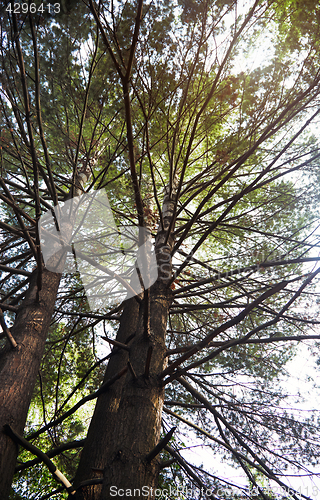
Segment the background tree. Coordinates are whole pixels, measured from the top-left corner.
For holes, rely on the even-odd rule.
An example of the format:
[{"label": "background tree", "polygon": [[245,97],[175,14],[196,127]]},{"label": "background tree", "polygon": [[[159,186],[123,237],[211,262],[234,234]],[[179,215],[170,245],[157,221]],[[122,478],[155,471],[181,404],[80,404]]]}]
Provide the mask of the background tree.
[{"label": "background tree", "polygon": [[[96,4],[62,2],[59,13],[38,10],[30,15],[8,3],[2,12],[2,75],[1,79],[2,131],[1,197],[3,217],[0,226],[3,233],[1,297],[3,340],[1,359],[1,490],[7,499],[16,461],[16,443],[5,424],[21,435],[34,391],[25,434],[29,441],[52,457],[77,490],[73,498],[110,498],[110,486],[130,489],[178,484],[184,473],[197,488],[211,489],[213,499],[235,485],[187,463],[180,453],[184,446],[178,434],[159,451],[156,443],[174,426],[192,429],[212,447],[240,466],[259,498],[268,498],[262,477],[281,487],[285,485],[285,471],[308,472],[318,453],[316,414],[306,418],[281,408],[286,396],[278,383],[286,362],[294,356],[296,341],[318,339],[313,302],[316,298],[317,262],[318,143],[309,131],[319,112],[319,8],[316,2],[253,2],[246,8],[234,2],[179,2]],[[134,298],[90,312],[79,274],[50,272],[43,263],[37,222],[41,214],[70,197],[100,189],[107,192],[119,232],[132,225],[149,227],[154,237],[159,273],[155,284]],[[50,476],[22,450],[21,478],[14,487],[16,498],[52,496]],[[254,52],[262,41],[270,40],[268,57],[250,70],[240,54]],[[113,351],[103,357],[96,346],[101,333],[111,341]],[[85,442],[88,402],[98,399]],[[247,486],[239,488],[237,495],[250,496]],[[38,468],[41,487],[30,467]],[[97,264],[105,257],[95,252]],[[79,463],[77,450],[84,445]]]}]

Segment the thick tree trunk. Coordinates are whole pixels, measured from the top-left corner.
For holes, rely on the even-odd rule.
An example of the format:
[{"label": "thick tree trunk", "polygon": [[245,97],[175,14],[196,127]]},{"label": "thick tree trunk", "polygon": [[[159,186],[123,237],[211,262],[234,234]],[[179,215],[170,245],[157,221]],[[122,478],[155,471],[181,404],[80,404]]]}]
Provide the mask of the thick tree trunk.
[{"label": "thick tree trunk", "polygon": [[[101,478],[103,473],[103,486],[84,486],[79,488],[73,498],[90,500],[114,498],[114,491],[130,489],[143,490],[145,494],[150,488],[150,495],[144,494],[143,498],[152,498],[151,489],[157,487],[158,463],[157,458],[148,463],[146,459],[147,454],[155,447],[160,438],[162,408],[164,393],[158,375],[163,369],[166,361],[165,354],[165,339],[170,293],[163,284],[157,282],[150,290],[150,326],[144,320],[144,301],[139,308],[136,299],[131,299],[126,306],[123,313],[117,340],[122,342],[127,341],[135,331],[134,337],[128,343],[130,351],[117,351],[110,361],[105,378],[109,379],[129,362],[132,366],[124,377],[111,387],[107,393],[99,397],[89,431],[85,447],[82,453],[75,486],[79,486],[81,482],[95,478]],[[135,497],[140,498],[137,490]],[[148,357],[151,361],[148,369]]]},{"label": "thick tree trunk", "polygon": [[37,301],[37,270],[32,274],[29,289],[25,299],[17,314],[12,331],[13,336],[19,345],[14,350],[8,344],[1,353],[0,362],[0,493],[1,500],[7,500],[13,478],[18,449],[16,445],[3,431],[3,426],[8,423],[11,427],[22,435],[34,387],[40,366],[48,330],[52,316],[61,275],[44,269],[42,279],[42,288]]},{"label": "thick tree trunk", "polygon": [[[158,280],[145,294],[140,306],[134,297],[125,304],[117,337],[118,342],[127,343],[130,348],[129,352],[115,348],[106,370],[105,381],[109,379],[130,363],[127,374],[110,387],[107,393],[101,395],[98,399],[85,444],[74,484],[78,491],[69,499],[80,500],[107,500],[122,496],[147,499],[155,498],[152,492],[157,486],[159,456],[150,461],[145,458],[159,442],[160,436],[164,393],[159,376],[166,364],[166,348],[165,341],[169,308],[171,300],[171,290],[165,285],[171,277],[172,267],[170,253],[173,246],[173,236],[167,237],[167,232],[175,210],[174,195],[168,192],[165,197],[163,207],[163,227],[159,229],[156,242],[156,249],[158,268]],[[103,478],[103,485],[80,485],[84,482],[88,482]],[[148,314],[144,311],[147,306]]]},{"label": "thick tree trunk", "polygon": [[[105,461],[105,450],[107,450],[109,439],[109,434],[108,430],[114,428],[116,418],[119,407],[123,387],[126,377],[122,377],[98,398],[93,416],[90,425],[86,441],[81,457],[75,480],[74,485],[79,485],[79,483],[96,478],[102,478],[101,473],[97,472],[97,469],[103,469]],[[116,341],[130,345],[130,341],[135,333],[137,328],[139,316],[139,304],[134,297],[125,302]],[[120,371],[127,366],[129,355],[128,351],[115,347],[107,367],[103,383],[109,380]],[[71,498],[97,498],[101,490],[101,486],[89,486],[80,490]]]}]

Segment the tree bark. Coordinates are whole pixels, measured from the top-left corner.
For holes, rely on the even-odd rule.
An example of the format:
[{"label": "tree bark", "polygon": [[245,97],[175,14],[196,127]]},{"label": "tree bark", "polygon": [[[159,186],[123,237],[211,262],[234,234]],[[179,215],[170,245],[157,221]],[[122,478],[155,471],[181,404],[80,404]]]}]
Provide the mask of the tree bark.
[{"label": "tree bark", "polygon": [[[103,469],[105,457],[105,451],[108,447],[109,433],[106,429],[112,429],[115,424],[114,422],[117,417],[123,387],[126,377],[122,377],[98,398],[95,409],[89,428],[84,448],[81,454],[81,458],[74,483],[77,487],[81,482],[97,478],[102,478],[101,474],[92,469]],[[137,328],[139,313],[139,304],[134,297],[125,302],[116,341],[130,345],[130,341],[135,333]],[[103,383],[110,379],[125,367],[126,367],[129,359],[129,355],[128,351],[114,347],[106,371]],[[97,498],[101,490],[101,486],[97,485],[80,489],[72,498]]]},{"label": "tree bark", "polygon": [[[10,487],[13,479],[18,451],[18,447],[3,431],[3,426],[8,423],[17,433],[22,435],[36,380],[39,370],[47,336],[56,300],[57,293],[66,256],[64,249],[60,250],[60,245],[55,244],[58,251],[52,256],[50,263],[60,272],[53,272],[43,267],[42,273],[41,290],[38,290],[38,269],[36,268],[30,278],[30,284],[26,296],[21,305],[15,319],[12,334],[19,346],[14,349],[7,344],[0,353],[0,489],[1,499],[5,500],[9,497]],[[78,197],[82,193],[84,183],[89,179],[90,169],[85,163],[76,177],[75,182],[74,197]],[[61,230],[64,235],[72,234],[73,224],[73,216],[69,216],[61,222]],[[73,212],[76,213],[76,204]]]},{"label": "tree bark", "polygon": [[[156,458],[148,464],[145,457],[156,445],[160,438],[162,409],[164,394],[158,375],[165,365],[165,338],[167,323],[167,317],[170,300],[170,292],[159,281],[150,290],[150,324],[148,332],[144,312],[145,303],[138,304],[134,298],[129,300],[124,309],[117,338],[119,342],[126,342],[135,333],[134,337],[128,343],[130,351],[114,349],[115,353],[111,358],[106,372],[105,381],[130,362],[131,366],[126,375],[110,388],[108,392],[99,397],[81,458],[75,482],[77,493],[72,496],[75,500],[93,500],[114,498],[110,494],[116,489],[138,489],[156,487],[158,472],[158,462]],[[103,471],[103,486],[97,485],[78,487],[81,482],[102,477]],[[148,357],[150,361],[149,372],[147,361]],[[142,498],[152,498],[152,495],[145,496]]]},{"label": "tree bark", "polygon": [[14,350],[7,344],[2,350],[0,360],[0,377],[1,381],[0,390],[0,485],[1,499],[6,500],[9,495],[10,488],[13,478],[18,450],[16,445],[3,431],[3,425],[8,424],[21,435],[22,435],[34,387],[40,366],[48,330],[53,312],[57,292],[61,275],[44,269],[42,279],[42,289],[39,294],[39,300],[37,300],[37,270],[31,275],[30,286],[24,301],[17,314],[15,322],[12,330],[12,334],[18,345]]},{"label": "tree bark", "polygon": [[[134,297],[125,304],[116,341],[129,344],[130,351],[115,348],[106,371],[105,382],[129,364],[130,370],[105,393],[99,396],[83,450],[74,484],[77,490],[75,495],[69,496],[74,500],[108,500],[124,493],[126,497],[150,499],[155,497],[152,492],[157,486],[159,467],[159,456],[148,462],[146,457],[158,443],[160,438],[164,392],[159,375],[167,363],[165,341],[169,308],[172,299],[171,290],[166,284],[172,275],[172,266],[170,252],[173,247],[172,227],[168,239],[167,235],[175,209],[174,194],[167,190],[163,205],[163,227],[159,228],[156,241],[156,251],[158,267],[158,278],[155,284],[146,292],[140,306]],[[103,478],[103,484],[81,485],[83,483]]]}]

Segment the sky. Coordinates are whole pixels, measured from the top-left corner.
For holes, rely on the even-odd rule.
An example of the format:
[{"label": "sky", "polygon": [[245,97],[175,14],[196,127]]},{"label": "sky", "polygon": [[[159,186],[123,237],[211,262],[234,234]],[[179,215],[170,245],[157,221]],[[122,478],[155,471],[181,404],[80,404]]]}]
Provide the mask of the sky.
[{"label": "sky", "polygon": [[[287,377],[283,377],[281,385],[291,396],[288,400],[288,404],[293,408],[299,409],[306,413],[315,410],[319,412],[320,406],[320,386],[318,381],[320,369],[316,362],[320,357],[311,352],[310,347],[314,342],[299,342],[296,357],[286,365]],[[188,461],[197,465],[227,480],[240,485],[247,485],[248,483],[244,474],[241,469],[236,469],[232,467],[220,457],[204,446],[202,441],[193,435],[190,439],[190,445],[196,442],[197,446],[181,452],[182,456]],[[274,48],[272,42],[272,34],[265,32],[251,49],[245,52],[239,52],[234,62],[235,71],[239,73],[253,70],[268,63],[274,55]],[[292,477],[293,471],[287,470],[288,477],[284,482],[301,493],[316,500],[320,497],[320,457],[319,462],[312,470],[319,474],[318,477],[310,477],[306,476]],[[245,13],[252,3],[245,0],[237,3],[237,14]],[[319,137],[318,123],[314,123],[309,129],[314,135]],[[225,25],[234,23],[234,12],[230,12]],[[217,38],[217,44],[223,45],[226,40],[222,34]],[[269,486],[273,492],[279,492],[278,487],[270,482]],[[320,334],[320,326],[309,333]]]}]

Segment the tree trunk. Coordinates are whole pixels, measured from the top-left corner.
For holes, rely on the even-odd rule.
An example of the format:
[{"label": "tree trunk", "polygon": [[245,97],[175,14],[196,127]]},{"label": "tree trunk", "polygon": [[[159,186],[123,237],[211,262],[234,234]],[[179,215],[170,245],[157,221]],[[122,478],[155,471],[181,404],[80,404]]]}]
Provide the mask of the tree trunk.
[{"label": "tree trunk", "polygon": [[[150,326],[146,324],[144,312],[145,302],[142,302],[139,309],[136,299],[131,299],[124,309],[117,338],[121,342],[128,341],[135,330],[135,335],[129,343],[130,351],[114,349],[116,353],[111,357],[105,379],[109,379],[129,362],[131,366],[126,375],[110,388],[108,392],[99,397],[81,458],[75,483],[76,487],[83,481],[102,477],[100,469],[103,473],[103,486],[84,486],[79,488],[73,498],[77,500],[83,499],[92,500],[114,498],[111,493],[119,489],[138,489],[142,492],[142,487],[155,488],[157,483],[158,469],[157,458],[147,464],[146,456],[156,445],[160,438],[162,409],[164,393],[158,375],[164,368],[166,360],[165,355],[165,339],[170,293],[159,281],[150,290]],[[152,499],[152,494],[143,497]],[[149,371],[147,365],[151,355]]]},{"label": "tree trunk", "polygon": [[34,387],[39,370],[48,330],[53,312],[57,292],[61,275],[44,269],[42,279],[42,289],[39,294],[39,300],[37,300],[37,270],[31,275],[30,286],[24,301],[17,314],[12,331],[13,336],[19,345],[14,350],[8,344],[2,350],[0,360],[0,377],[1,381],[0,390],[0,495],[2,500],[6,500],[9,495],[10,488],[13,478],[18,450],[17,446],[3,431],[3,426],[8,423],[11,427],[22,435]]},{"label": "tree trunk", "polygon": [[[109,432],[106,432],[106,427],[111,430],[115,425],[114,421],[117,417],[123,386],[125,381],[125,377],[121,377],[104,393],[98,398],[95,409],[88,432],[86,442],[81,457],[74,484],[77,485],[81,482],[95,478],[101,478],[101,474],[91,469],[103,469],[105,458],[105,450],[107,449],[109,440]],[[117,337],[117,341],[130,344],[130,340],[135,333],[137,328],[139,315],[139,304],[134,297],[125,302]],[[125,367],[127,366],[129,355],[128,351],[115,347],[113,351],[107,367],[103,383],[110,379]],[[97,498],[101,490],[101,486],[89,486],[80,490],[71,498]]]},{"label": "tree trunk", "polygon": [[[57,293],[66,256],[64,251],[59,244],[52,242],[52,246],[56,248],[56,252],[51,256],[50,265],[60,272],[53,272],[43,267],[42,276],[42,287],[38,294],[37,278],[38,274],[37,268],[31,276],[29,288],[25,298],[18,311],[12,331],[13,337],[19,345],[14,349],[7,344],[0,354],[0,488],[1,500],[7,500],[14,473],[18,451],[18,447],[3,431],[3,426],[8,423],[18,434],[23,434],[26,419],[43,354],[48,331],[55,305]],[[90,169],[85,163],[75,179],[74,197],[79,197],[83,190],[83,186],[90,174]],[[61,221],[61,230],[63,235],[71,235],[73,228],[73,215],[69,215]],[[73,212],[76,214],[76,204]]]},{"label": "tree trunk", "polygon": [[[158,278],[156,282],[145,295],[139,307],[136,297],[132,298],[125,304],[116,341],[129,344],[130,351],[114,349],[115,354],[111,357],[106,371],[105,382],[130,363],[127,374],[110,387],[108,392],[99,396],[81,457],[74,485],[78,490],[69,500],[104,500],[115,498],[118,491],[120,496],[124,491],[126,499],[131,497],[149,499],[154,498],[152,492],[157,486],[159,456],[148,462],[146,457],[158,443],[160,438],[164,393],[159,376],[167,363],[165,341],[169,308],[172,299],[171,290],[165,285],[171,277],[172,266],[170,252],[173,246],[173,236],[166,237],[175,208],[174,195],[167,190],[163,206],[163,227],[159,228],[156,241],[156,251],[158,267]],[[84,482],[89,482],[103,477],[103,485],[80,485]]]}]

